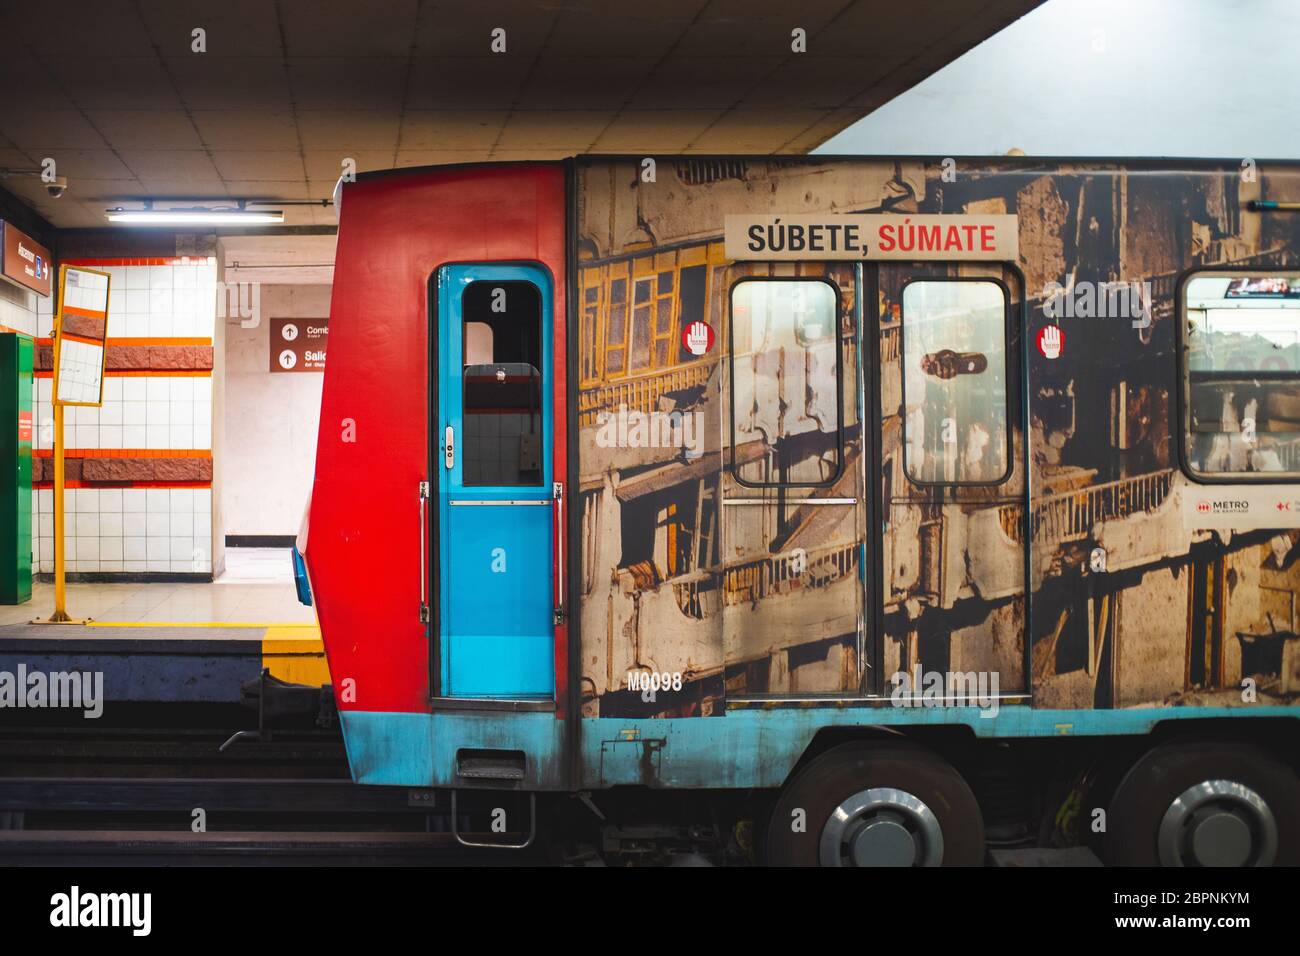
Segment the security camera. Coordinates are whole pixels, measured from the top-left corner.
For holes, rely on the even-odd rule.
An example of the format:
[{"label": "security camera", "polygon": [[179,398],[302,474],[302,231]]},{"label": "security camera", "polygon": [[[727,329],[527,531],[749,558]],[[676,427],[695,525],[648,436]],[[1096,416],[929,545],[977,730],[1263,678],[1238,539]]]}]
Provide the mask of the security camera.
[{"label": "security camera", "polygon": [[61,197],[68,187],[68,181],[66,177],[58,177],[46,184],[47,191],[51,197],[57,199]]}]

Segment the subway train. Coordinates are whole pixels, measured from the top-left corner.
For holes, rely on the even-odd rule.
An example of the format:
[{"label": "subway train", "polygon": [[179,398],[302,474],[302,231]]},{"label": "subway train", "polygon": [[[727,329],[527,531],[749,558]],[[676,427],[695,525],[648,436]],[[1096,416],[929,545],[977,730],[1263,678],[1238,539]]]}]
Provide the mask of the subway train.
[{"label": "subway train", "polygon": [[1111,864],[1251,866],[1300,863],[1300,620],[1300,165],[1281,162],[1000,158],[585,156],[561,161],[410,168],[357,175],[337,188],[338,240],[314,484],[297,557],[304,597],[316,605],[349,763],[356,782],[513,800],[504,848],[583,817],[611,852],[639,847],[790,865],[974,865],[1027,853],[1093,851]]}]

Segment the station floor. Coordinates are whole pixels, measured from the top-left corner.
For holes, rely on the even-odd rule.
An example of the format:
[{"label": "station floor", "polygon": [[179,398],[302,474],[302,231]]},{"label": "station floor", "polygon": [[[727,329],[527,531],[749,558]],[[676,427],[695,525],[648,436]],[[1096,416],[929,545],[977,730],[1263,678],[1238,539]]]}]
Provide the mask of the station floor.
[{"label": "station floor", "polygon": [[[212,583],[72,583],[67,586],[67,611],[74,617],[91,619],[91,626],[191,627],[316,627],[314,610],[297,602],[288,549],[230,548],[226,552],[226,571]],[[0,606],[0,625],[26,624],[34,618],[45,618],[53,608],[54,584],[38,582],[33,585],[33,599],[20,606]]]}]

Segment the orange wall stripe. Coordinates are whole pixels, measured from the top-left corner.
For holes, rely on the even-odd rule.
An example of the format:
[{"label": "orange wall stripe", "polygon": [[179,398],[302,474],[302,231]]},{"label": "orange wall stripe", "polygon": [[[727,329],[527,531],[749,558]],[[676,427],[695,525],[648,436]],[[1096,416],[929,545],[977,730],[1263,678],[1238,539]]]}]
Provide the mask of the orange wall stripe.
[{"label": "orange wall stripe", "polygon": [[[105,339],[106,345],[131,346],[210,346],[214,344],[212,338],[202,337],[110,337]],[[46,346],[53,346],[53,337],[35,339],[36,344]]]},{"label": "orange wall stripe", "polygon": [[[121,370],[107,369],[104,377],[145,377],[149,376],[160,377],[212,377],[212,370]],[[52,370],[34,371],[34,378],[52,378]]]},{"label": "orange wall stripe", "polygon": [[70,333],[65,333],[64,339],[68,341],[74,341],[103,348],[104,341]]},{"label": "orange wall stripe", "polygon": [[100,266],[151,266],[174,265],[208,265],[215,264],[215,257],[199,256],[191,257],[156,257],[67,259],[66,263],[70,265],[78,265],[91,267]]},{"label": "orange wall stripe", "polygon": [[[193,488],[208,489],[212,487],[211,482],[195,481],[136,481],[114,482],[110,481],[94,482],[89,482],[78,480],[69,480],[64,483],[66,488],[102,488],[106,489],[123,488]],[[40,489],[49,489],[53,487],[53,481],[38,481],[33,483],[33,488]]]},{"label": "orange wall stripe", "polygon": [[[65,457],[88,458],[211,458],[212,453],[209,449],[93,449],[65,449]],[[31,451],[34,457],[45,458],[53,456],[53,450],[46,448],[35,448]]]},{"label": "orange wall stripe", "polygon": [[106,321],[107,317],[107,313],[102,311],[92,310],[70,306],[64,306],[62,310],[64,314],[72,315]]}]

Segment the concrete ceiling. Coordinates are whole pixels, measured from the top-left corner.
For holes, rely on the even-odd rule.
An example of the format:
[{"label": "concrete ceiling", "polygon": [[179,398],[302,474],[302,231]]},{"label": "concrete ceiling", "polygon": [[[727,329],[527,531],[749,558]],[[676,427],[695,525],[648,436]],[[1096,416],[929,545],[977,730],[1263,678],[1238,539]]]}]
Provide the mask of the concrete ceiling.
[{"label": "concrete ceiling", "polygon": [[[71,188],[55,201],[35,177],[10,175],[0,183],[60,228],[104,226],[104,208],[147,198],[325,200],[348,158],[361,170],[471,161],[557,158],[578,153],[805,153],[1038,5],[1042,0],[875,0],[649,0],[643,3],[578,0],[482,2],[475,0],[85,0],[55,6],[0,0],[0,168],[31,170],[52,157]],[[331,225],[328,208],[285,206],[290,225]],[[506,53],[491,53],[491,30],[506,29]],[[806,30],[807,53],[791,52],[791,30]],[[206,53],[191,52],[193,29],[206,30]]]}]

